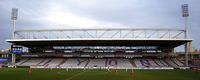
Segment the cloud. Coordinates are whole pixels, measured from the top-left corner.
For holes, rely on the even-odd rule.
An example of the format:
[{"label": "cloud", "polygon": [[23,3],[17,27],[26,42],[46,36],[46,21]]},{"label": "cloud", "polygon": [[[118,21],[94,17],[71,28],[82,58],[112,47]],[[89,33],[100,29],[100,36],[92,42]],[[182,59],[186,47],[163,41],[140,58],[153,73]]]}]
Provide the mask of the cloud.
[{"label": "cloud", "polygon": [[184,23],[183,19],[181,15],[181,5],[188,2],[190,11],[189,23],[190,29],[190,33],[191,38],[194,38],[194,47],[200,48],[199,34],[197,34],[200,29],[200,22],[199,24],[200,18],[200,11],[199,6],[200,0],[190,0],[186,1],[180,0],[126,0],[39,0],[41,1],[33,0],[1,0],[0,3],[0,36],[0,40],[4,48],[8,47],[5,40],[9,38],[11,26],[10,21],[10,16],[11,8],[15,7],[19,9],[19,17],[17,21],[17,29],[36,29],[59,28],[99,28],[122,27],[130,27],[135,28],[139,27],[158,28],[156,27],[163,28],[184,28],[183,22]]},{"label": "cloud", "polygon": [[97,24],[97,22],[96,21],[86,17],[76,15],[72,13],[69,12],[71,11],[66,11],[64,8],[64,6],[58,4],[54,4],[54,7],[51,7],[51,9],[49,11],[45,12],[49,14],[40,18],[39,19],[52,24],[59,24],[64,25],[79,26],[86,26],[90,27],[98,25]]}]

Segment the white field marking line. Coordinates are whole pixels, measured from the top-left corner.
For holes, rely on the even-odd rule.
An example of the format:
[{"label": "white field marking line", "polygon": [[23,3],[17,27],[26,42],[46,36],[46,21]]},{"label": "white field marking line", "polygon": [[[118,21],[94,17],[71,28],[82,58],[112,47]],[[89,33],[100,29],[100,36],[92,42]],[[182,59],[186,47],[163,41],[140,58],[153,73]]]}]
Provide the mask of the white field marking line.
[{"label": "white field marking line", "polygon": [[83,73],[84,73],[84,71],[79,73],[77,73],[77,74],[70,77],[64,80],[70,80],[82,74]]}]

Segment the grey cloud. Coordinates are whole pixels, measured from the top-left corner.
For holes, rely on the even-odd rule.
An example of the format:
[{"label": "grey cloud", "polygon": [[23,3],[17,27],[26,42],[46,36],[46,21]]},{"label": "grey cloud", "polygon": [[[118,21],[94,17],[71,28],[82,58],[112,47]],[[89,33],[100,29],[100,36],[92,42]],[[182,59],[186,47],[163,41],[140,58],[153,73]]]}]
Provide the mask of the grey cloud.
[{"label": "grey cloud", "polygon": [[[190,14],[189,21],[190,31],[190,37],[194,39],[194,47],[199,48],[200,48],[199,43],[200,45],[199,37],[200,25],[199,20],[200,22],[200,13],[199,15],[200,9],[200,4],[199,6],[200,0],[190,0],[186,1],[180,0],[86,0],[82,2],[78,3],[80,0],[1,0],[0,3],[0,37],[1,45],[3,44],[4,45],[0,47],[4,47],[4,48],[8,47],[7,43],[4,41],[9,38],[10,35],[9,35],[11,27],[10,22],[10,11],[12,7],[16,7],[19,8],[19,18],[17,22],[17,27],[20,29],[24,29],[24,28],[28,29],[39,28],[48,28],[49,24],[47,21],[43,21],[39,18],[49,15],[49,11],[56,7],[55,5],[58,5],[64,7],[62,11],[68,11],[76,15],[89,18],[99,22],[103,24],[108,22],[112,23],[116,23],[120,25],[120,26],[139,27],[159,27],[180,28],[184,28],[183,22],[183,18],[181,16],[181,6],[184,2],[189,4]],[[87,1],[91,1],[92,2],[87,2]]]}]

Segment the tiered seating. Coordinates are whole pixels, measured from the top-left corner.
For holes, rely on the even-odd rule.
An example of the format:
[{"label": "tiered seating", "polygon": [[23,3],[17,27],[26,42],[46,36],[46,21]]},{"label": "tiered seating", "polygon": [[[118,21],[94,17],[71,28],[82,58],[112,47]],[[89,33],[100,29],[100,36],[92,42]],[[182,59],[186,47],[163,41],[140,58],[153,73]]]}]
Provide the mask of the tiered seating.
[{"label": "tiered seating", "polygon": [[164,60],[160,59],[159,60],[165,67],[169,67],[170,65],[167,64]]},{"label": "tiered seating", "polygon": [[154,59],[154,61],[157,65],[158,64],[159,67],[165,67],[166,65],[162,63],[159,59]]},{"label": "tiered seating", "polygon": [[75,59],[77,58],[73,58],[71,59],[67,59],[64,63],[59,66],[62,67],[74,67],[81,68],[85,67],[89,60],[87,59],[77,59],[79,58]]},{"label": "tiered seating", "polygon": [[[124,69],[136,67],[137,68],[150,68],[157,67],[155,68],[166,67],[182,67],[185,65],[182,63],[178,60],[174,58],[170,59],[136,59],[130,59],[132,60],[126,59],[119,59],[115,58],[107,59],[97,59],[79,58],[71,58],[67,59],[63,58],[28,58],[30,59],[27,58],[23,59],[17,63],[16,62],[17,66],[38,66],[48,68],[124,68]],[[132,65],[134,64],[135,66]]]},{"label": "tiered seating", "polygon": [[173,67],[180,67],[174,63],[171,59],[166,59],[166,62]]},{"label": "tiered seating", "polygon": [[49,62],[45,64],[45,66],[52,67],[57,67],[57,64],[58,66],[60,62],[61,63],[63,59],[61,58],[56,58],[54,59],[53,59]]},{"label": "tiered seating", "polygon": [[35,66],[44,59],[31,58],[33,59],[30,59],[27,61],[19,65],[24,66]]},{"label": "tiered seating", "polygon": [[150,67],[151,66],[148,60],[146,59],[140,59],[140,63],[144,66],[146,67]]},{"label": "tiered seating", "polygon": [[87,66],[88,67],[95,67],[100,68],[101,67],[105,67],[105,61],[107,60],[103,59],[90,59],[90,61]]},{"label": "tiered seating", "polygon": [[106,65],[107,63],[107,67],[118,67],[118,60],[116,59],[108,59]]},{"label": "tiered seating", "polygon": [[39,66],[43,66],[47,63],[51,61],[51,60],[52,59],[48,58],[41,61],[41,62],[37,64]]},{"label": "tiered seating", "polygon": [[27,59],[29,58],[25,58],[16,63],[16,65],[20,65],[29,60]]},{"label": "tiered seating", "polygon": [[179,60],[175,58],[171,59],[179,66],[184,66],[184,64],[179,61]]},{"label": "tiered seating", "polygon": [[153,60],[154,59],[148,59],[149,62],[151,67],[160,67],[160,66],[156,64]]},{"label": "tiered seating", "polygon": [[117,59],[118,63],[119,64],[117,64],[120,69],[120,67],[125,68],[132,68],[133,67],[131,63],[130,64],[130,60],[126,59]]},{"label": "tiered seating", "polygon": [[145,67],[168,67],[167,62],[166,64],[163,60],[157,59],[134,59],[134,61],[136,65],[136,67],[142,68]]},{"label": "tiered seating", "polygon": [[134,61],[136,65],[136,67],[142,67],[140,68],[144,67],[141,63],[139,59],[134,59]]},{"label": "tiered seating", "polygon": [[135,67],[136,67],[136,65],[134,61],[135,60],[129,60],[132,66]]}]

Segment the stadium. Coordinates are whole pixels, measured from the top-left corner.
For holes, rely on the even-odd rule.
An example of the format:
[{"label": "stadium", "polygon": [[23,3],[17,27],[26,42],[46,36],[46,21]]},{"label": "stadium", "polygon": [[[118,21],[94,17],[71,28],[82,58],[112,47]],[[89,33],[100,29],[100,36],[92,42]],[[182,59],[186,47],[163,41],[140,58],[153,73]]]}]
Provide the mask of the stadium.
[{"label": "stadium", "polygon": [[[65,30],[20,30],[15,32],[15,39],[7,40],[8,42],[12,43],[12,52],[16,53],[16,57],[20,52],[20,60],[16,64],[17,67],[21,67],[44,68],[102,68],[106,69],[108,68],[121,69],[149,69],[171,69],[185,67],[184,62],[182,62],[173,55],[173,48],[182,45],[193,40],[184,38],[184,30],[157,29],[67,29]],[[22,47],[27,47],[29,52],[25,53],[21,53]],[[15,60],[15,56],[13,56],[14,60]]]},{"label": "stadium", "polygon": [[[12,63],[7,67],[14,67],[14,69],[3,69],[2,72],[7,73],[6,71],[11,71],[10,75],[20,74],[19,76],[14,78],[14,79],[21,80],[26,74],[30,75],[24,78],[32,80],[38,79],[45,80],[53,80],[57,79],[64,80],[91,80],[95,79],[102,80],[102,79],[109,80],[129,80],[133,79],[140,80],[161,80],[159,79],[168,80],[178,80],[176,79],[188,80],[199,79],[199,71],[190,70],[190,65],[187,66],[185,63],[185,59],[181,59],[175,52],[174,54],[174,48],[176,47],[192,41],[192,39],[185,39],[185,30],[171,29],[137,29],[127,28],[119,29],[115,28],[115,29],[109,28],[111,29],[66,29],[58,30],[60,29],[42,30],[16,30],[13,38],[6,41],[12,43],[11,49],[12,53]],[[5,79],[13,79],[8,77],[1,76]],[[26,47],[27,52],[21,51]],[[160,77],[155,77],[156,75],[160,75]],[[167,76],[175,76],[170,78]],[[187,76],[184,78],[181,76]],[[168,74],[166,77],[166,72]]]},{"label": "stadium", "polygon": [[[16,19],[17,21],[18,9],[13,7],[12,11],[11,16],[13,28],[12,29],[12,38],[5,41],[11,44],[11,46],[8,52],[2,53],[0,59],[0,79],[3,80],[95,80],[93,79],[100,80],[200,80],[200,58],[190,59],[189,57],[191,42],[194,40],[188,37],[188,33],[187,24],[185,25],[185,29],[165,28],[86,28],[52,29],[16,29],[15,25]],[[187,18],[189,15],[187,11],[187,5],[185,4],[182,6],[183,10],[183,17]],[[176,52],[175,49],[180,46],[184,46],[185,50],[181,53]],[[200,57],[198,54],[197,57]]]}]

